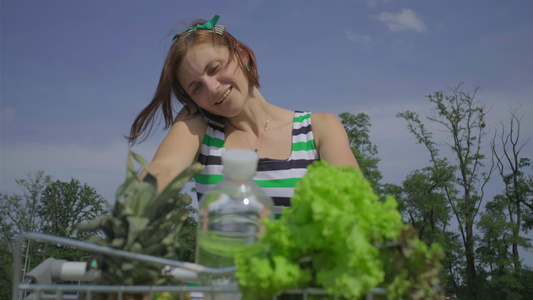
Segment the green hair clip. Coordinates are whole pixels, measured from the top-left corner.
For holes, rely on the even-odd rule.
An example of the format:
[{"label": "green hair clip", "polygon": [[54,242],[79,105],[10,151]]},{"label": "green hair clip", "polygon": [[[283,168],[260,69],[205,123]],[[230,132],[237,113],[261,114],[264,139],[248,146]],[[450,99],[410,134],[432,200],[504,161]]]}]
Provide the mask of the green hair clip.
[{"label": "green hair clip", "polygon": [[216,25],[217,22],[219,18],[219,15],[215,15],[210,21],[203,24],[198,24],[189,28],[189,29],[181,33],[175,35],[172,40],[173,41],[179,38],[180,36],[187,35],[197,30],[208,30],[220,35],[222,35],[225,30],[225,26],[220,25]]}]

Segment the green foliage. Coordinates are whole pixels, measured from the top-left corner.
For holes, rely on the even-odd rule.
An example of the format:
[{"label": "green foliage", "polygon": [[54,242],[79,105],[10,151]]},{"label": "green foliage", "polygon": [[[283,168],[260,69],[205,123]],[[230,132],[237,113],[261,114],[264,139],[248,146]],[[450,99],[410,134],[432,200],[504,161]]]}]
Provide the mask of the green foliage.
[{"label": "green foliage", "polygon": [[[418,143],[422,144],[429,151],[432,172],[438,174],[454,173],[449,179],[447,184],[443,186],[445,198],[458,224],[466,259],[466,280],[469,292],[468,297],[472,299],[477,298],[474,284],[476,280],[476,269],[474,224],[479,212],[483,199],[485,186],[490,179],[493,170],[492,166],[488,171],[484,167],[485,156],[482,150],[482,142],[487,133],[485,118],[487,112],[482,105],[475,100],[477,87],[471,92],[464,91],[461,83],[447,93],[441,92],[436,92],[432,95],[427,96],[432,106],[432,113],[425,117],[432,124],[438,126],[438,130],[443,131],[445,136],[441,141],[436,142],[432,132],[428,129],[417,113],[407,111],[396,115],[406,120],[408,129],[415,137]],[[440,158],[442,149],[446,157]]]},{"label": "green foliage", "polygon": [[38,213],[42,216],[41,221],[42,231],[45,233],[58,236],[69,236],[75,239],[81,240],[85,240],[92,234],[75,231],[66,230],[73,225],[100,215],[108,210],[105,209],[107,203],[94,189],[86,184],[82,185],[78,180],[72,178],[70,182],[62,182],[58,180],[49,184],[42,193],[40,204],[38,206]]},{"label": "green foliage", "polygon": [[[286,208],[278,221],[265,221],[266,232],[256,250],[236,257],[237,274],[239,285],[245,299],[257,299],[258,295],[270,297],[286,289],[310,286],[324,287],[330,294],[351,299],[357,299],[379,285],[389,286],[392,282],[385,282],[386,272],[402,274],[392,286],[391,295],[398,296],[409,296],[426,280],[426,285],[438,284],[440,251],[437,245],[430,250],[413,235],[402,235],[402,226],[401,216],[396,209],[396,201],[390,196],[382,203],[361,172],[352,167],[340,168],[329,165],[325,162],[316,162],[309,167],[308,172],[296,186],[291,208]],[[391,264],[390,259],[394,260],[398,264]],[[431,299],[428,293],[424,299]],[[388,244],[396,245],[389,249]],[[410,270],[402,271],[407,266]],[[433,295],[439,294],[433,290]]]},{"label": "green foliage", "polygon": [[511,111],[511,119],[509,128],[506,129],[502,121],[501,126],[502,128],[499,137],[499,146],[497,142],[498,133],[496,132],[491,146],[494,160],[501,178],[504,183],[504,189],[502,194],[497,196],[494,200],[501,202],[503,219],[509,230],[508,241],[512,250],[511,256],[514,267],[514,273],[519,274],[521,266],[519,252],[519,246],[527,250],[532,248],[533,244],[521,235],[521,229],[527,230],[531,227],[533,211],[533,176],[526,174],[528,168],[531,164],[529,158],[523,156],[521,150],[525,143],[520,144],[521,120],[516,114],[516,109]]},{"label": "green foliage", "polygon": [[445,256],[442,261],[443,269],[442,273],[443,288],[446,292],[447,295],[459,295],[464,286],[463,278],[465,277],[465,261],[464,248],[459,234],[451,231],[444,231],[444,242],[440,244],[443,248]]},{"label": "green foliage", "polygon": [[443,233],[450,220],[450,209],[446,200],[446,194],[444,188],[450,184],[450,179],[453,178],[453,173],[446,172],[446,169],[436,169],[430,167],[415,171],[408,175],[406,179],[402,182],[403,192],[401,196],[403,207],[402,213],[406,216],[406,221],[411,224],[417,229],[420,239],[429,244],[433,242],[443,243]]},{"label": "green foliage", "polygon": [[356,115],[346,112],[342,112],[339,116],[348,136],[350,146],[357,160],[361,170],[366,179],[370,182],[375,192],[381,195],[381,188],[380,181],[383,177],[378,168],[378,164],[380,160],[377,156],[378,152],[377,146],[370,141],[370,129],[371,125],[369,116],[363,112]]},{"label": "green foliage", "polygon": [[402,230],[401,235],[397,241],[397,245],[384,248],[380,250],[385,271],[385,282],[387,286],[388,295],[389,299],[410,299],[414,300],[429,299],[439,299],[443,298],[443,291],[437,289],[441,283],[440,277],[441,277],[440,271],[442,267],[440,262],[444,255],[442,248],[438,244],[434,243],[428,248],[425,243],[418,239],[415,229],[411,226],[405,226]]},{"label": "green foliage", "polygon": [[485,210],[481,215],[480,219],[477,223],[477,227],[480,231],[479,244],[476,251],[481,266],[488,269],[488,275],[503,269],[512,264],[511,258],[507,250],[511,244],[512,234],[512,229],[506,218],[506,206],[505,197],[500,195],[495,197],[492,201],[486,203]]},{"label": "green foliage", "polygon": [[[184,208],[187,212],[188,217],[185,220],[179,233],[178,242],[179,242],[179,246],[176,250],[177,259],[181,261],[188,262],[195,262],[196,252],[196,243],[197,221],[193,216],[198,212],[190,205]],[[178,197],[186,197],[188,200],[180,200],[184,203],[191,203],[191,197],[189,194],[181,193]]]},{"label": "green foliage", "polygon": [[[198,164],[194,164],[173,179],[161,193],[157,193],[157,182],[143,158],[130,151],[128,156],[127,173],[126,180],[117,190],[115,203],[110,214],[102,215],[85,224],[79,224],[74,227],[82,232],[87,231],[99,230],[100,234],[92,236],[89,241],[100,245],[137,253],[166,258],[176,258],[176,250],[180,245],[179,233],[190,211],[187,207],[190,203],[190,197],[185,197],[179,193],[184,186],[202,167]],[[173,278],[161,276],[161,266],[122,258],[103,255],[95,255],[102,273],[102,284],[141,285],[159,285],[175,283]],[[143,180],[139,179],[133,160],[134,158],[147,173]]]},{"label": "green foliage", "polygon": [[[21,193],[9,195],[5,193],[0,193],[0,263],[7,271],[0,274],[0,299],[8,299],[10,295],[3,296],[4,291],[9,294],[11,289],[12,253],[15,238],[23,232],[37,232],[53,234],[58,236],[79,239],[86,238],[74,232],[69,232],[65,229],[78,222],[87,220],[105,211],[104,200],[91,188],[86,185],[81,185],[78,180],[73,179],[69,182],[53,181],[50,175],[46,175],[44,171],[33,173],[29,172],[26,179],[16,179],[17,184],[21,187]],[[33,241],[28,243],[23,256],[25,271],[30,270],[49,257],[78,261],[88,254],[75,249]]]},{"label": "green foliage", "polygon": [[[15,239],[22,233],[28,231],[38,231],[39,225],[39,218],[37,214],[37,209],[40,199],[40,195],[46,186],[51,181],[50,176],[45,174],[43,170],[36,173],[27,173],[27,179],[17,179],[16,182],[21,189],[21,193],[10,195],[6,193],[0,193],[0,265],[4,266],[4,272],[0,272],[0,299],[10,299],[11,295],[13,264],[13,250]],[[42,261],[42,255],[38,244],[33,243],[29,245],[23,258],[26,269],[30,269],[36,266],[38,262]],[[36,251],[29,251],[30,249]]]},{"label": "green foliage", "polygon": [[23,232],[38,231],[40,227],[40,221],[38,213],[38,207],[41,200],[41,195],[44,190],[51,182],[51,176],[46,174],[41,170],[35,173],[27,172],[27,179],[19,179],[15,180],[21,190],[21,194],[14,194],[10,195],[6,193],[1,193],[0,209],[2,226],[1,227],[2,241],[8,244],[12,249],[15,237]]},{"label": "green foliage", "polygon": [[526,286],[530,286],[531,291],[531,282],[522,282],[520,277],[513,274],[513,268],[512,264],[509,264],[496,272],[488,272],[484,269],[480,269],[479,275],[477,279],[476,286],[478,286],[479,299],[494,299],[513,300],[530,299],[530,294],[524,293]]},{"label": "green foliage", "polygon": [[[84,241],[88,239],[94,232],[83,232],[68,230],[75,224],[89,220],[107,212],[106,206],[106,202],[94,189],[86,184],[82,185],[78,180],[72,178],[70,182],[62,182],[58,180],[49,184],[42,193],[38,211],[40,217],[41,227],[41,232],[52,235],[71,238]],[[88,256],[86,252],[71,248],[61,247],[55,245],[43,244],[47,257],[54,257],[72,261],[79,261],[81,257]]]},{"label": "green foliage", "polygon": [[12,272],[13,272],[12,268],[13,264],[11,248],[8,247],[8,243],[4,243],[3,240],[0,244],[0,265],[5,266],[0,274],[0,299],[10,299],[11,295],[12,287]]}]

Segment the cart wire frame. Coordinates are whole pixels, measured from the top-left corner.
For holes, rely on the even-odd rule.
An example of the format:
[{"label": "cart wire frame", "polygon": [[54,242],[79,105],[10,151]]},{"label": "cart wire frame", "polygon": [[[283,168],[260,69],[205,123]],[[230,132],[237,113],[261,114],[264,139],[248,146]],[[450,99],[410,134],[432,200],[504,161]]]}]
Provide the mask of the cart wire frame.
[{"label": "cart wire frame", "polygon": [[[173,294],[179,293],[181,299],[185,299],[186,293],[201,293],[212,296],[215,300],[217,294],[225,292],[233,292],[238,293],[238,288],[234,286],[134,286],[83,284],[54,284],[32,283],[30,278],[26,278],[21,282],[22,258],[22,249],[25,242],[31,240],[38,240],[45,242],[68,247],[72,247],[92,253],[97,253],[125,258],[177,268],[190,273],[215,275],[215,276],[232,274],[236,271],[236,267],[216,268],[210,268],[198,264],[167,259],[115,249],[72,239],[39,233],[29,232],[21,234],[16,240],[13,255],[13,271],[12,300],[57,299],[92,299],[93,295],[102,293],[115,294],[118,300],[122,300],[126,294],[143,293],[147,295],[149,300],[156,299],[154,294],[168,292]],[[305,289],[295,289],[283,291],[283,294],[301,295],[303,300],[307,300],[310,295],[329,295],[325,289],[319,288],[307,288]],[[366,294],[366,300],[373,300],[376,295],[386,295],[386,290],[382,288],[377,288]],[[83,298],[79,298],[80,293],[84,294]],[[90,282],[91,276],[86,275]],[[52,270],[46,270],[49,274]],[[273,299],[278,299],[274,295]]]}]

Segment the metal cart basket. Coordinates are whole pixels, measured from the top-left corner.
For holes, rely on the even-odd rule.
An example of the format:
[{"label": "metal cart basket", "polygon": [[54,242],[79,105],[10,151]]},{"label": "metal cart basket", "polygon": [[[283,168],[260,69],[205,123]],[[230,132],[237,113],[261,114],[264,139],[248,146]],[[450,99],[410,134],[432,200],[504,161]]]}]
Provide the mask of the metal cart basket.
[{"label": "metal cart basket", "polygon": [[[210,268],[197,264],[166,259],[114,249],[72,239],[37,233],[24,233],[16,240],[14,252],[14,261],[12,295],[12,300],[63,299],[92,299],[94,295],[101,294],[113,295],[115,299],[122,300],[126,295],[134,293],[141,293],[145,295],[144,299],[158,299],[159,295],[167,292],[180,299],[204,299],[204,295],[210,299],[220,299],[222,294],[230,292],[238,293],[237,286],[190,286],[185,283],[199,279],[197,274],[221,275],[234,273],[236,269],[232,267],[228,268]],[[72,262],[51,258],[47,259],[22,277],[22,248],[25,241],[36,240],[57,245],[72,247],[90,252],[116,256],[150,263],[159,264],[164,268],[171,268],[171,275],[184,282],[181,286],[116,286],[91,284],[91,282],[99,277],[98,271],[87,271],[87,262]],[[286,290],[283,294],[299,295],[303,299],[307,299],[312,296],[321,296],[325,297],[329,294],[324,289],[316,288],[309,288],[297,290]],[[366,294],[366,300],[373,300],[376,295],[385,295],[385,289],[377,288]],[[60,283],[65,281],[78,283]]]}]

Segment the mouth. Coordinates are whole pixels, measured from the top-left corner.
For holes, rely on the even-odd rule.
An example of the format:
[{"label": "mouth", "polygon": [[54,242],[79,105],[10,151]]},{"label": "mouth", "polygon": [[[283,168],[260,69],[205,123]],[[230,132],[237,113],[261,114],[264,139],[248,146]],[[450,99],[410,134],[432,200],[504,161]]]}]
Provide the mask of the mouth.
[{"label": "mouth", "polygon": [[217,102],[216,101],[215,105],[219,105],[220,104],[231,94],[232,88],[230,87],[223,95],[221,99]]}]

